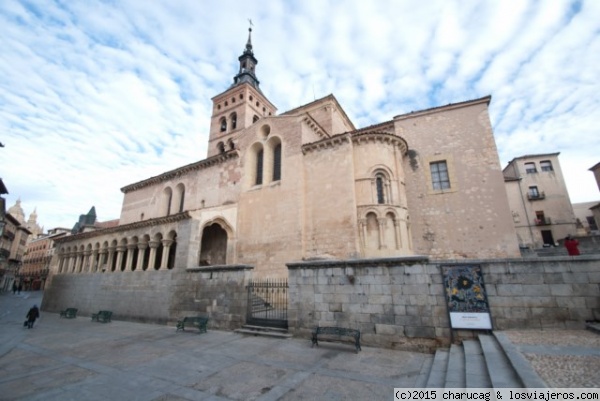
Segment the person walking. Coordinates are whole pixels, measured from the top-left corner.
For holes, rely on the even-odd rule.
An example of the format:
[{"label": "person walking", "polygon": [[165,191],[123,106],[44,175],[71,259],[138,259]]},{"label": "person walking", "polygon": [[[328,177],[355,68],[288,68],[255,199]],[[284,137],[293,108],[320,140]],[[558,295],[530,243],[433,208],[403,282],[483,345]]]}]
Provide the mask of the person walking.
[{"label": "person walking", "polygon": [[17,281],[13,281],[12,289],[13,293],[13,295],[15,295],[17,291],[17,287],[18,289],[16,282]]},{"label": "person walking", "polygon": [[38,305],[33,305],[33,306],[28,312],[26,316],[27,320],[27,326],[30,330],[32,328],[36,319],[39,318],[39,310],[37,306]]},{"label": "person walking", "polygon": [[579,242],[570,235],[569,235],[565,238],[564,243],[564,245],[566,248],[569,256],[575,256],[580,255],[580,252],[578,248]]},{"label": "person walking", "polygon": [[20,282],[17,288],[17,293],[20,294],[22,290],[22,285]]}]

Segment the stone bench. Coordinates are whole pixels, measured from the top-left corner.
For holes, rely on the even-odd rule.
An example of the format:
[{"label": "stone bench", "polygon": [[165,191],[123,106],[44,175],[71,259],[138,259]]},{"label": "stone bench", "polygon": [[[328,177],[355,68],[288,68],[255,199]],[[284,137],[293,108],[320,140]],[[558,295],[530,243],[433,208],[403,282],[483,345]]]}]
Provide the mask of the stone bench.
[{"label": "stone bench", "polygon": [[60,312],[60,317],[69,318],[76,318],[77,313],[78,309],[76,308],[68,308]]},{"label": "stone bench", "polygon": [[177,326],[176,331],[180,330],[185,331],[185,326],[190,326],[198,328],[200,333],[206,333],[207,329],[208,317],[199,316],[195,317],[185,317],[177,322]]},{"label": "stone bench", "polygon": [[108,311],[102,310],[97,313],[92,315],[91,319],[98,322],[105,323],[111,322],[112,312],[113,311]]},{"label": "stone bench", "polygon": [[334,341],[343,342],[345,341],[344,337],[351,337],[353,343],[355,347],[357,353],[361,350],[360,341],[360,331],[355,329],[344,328],[338,327],[321,327],[317,326],[312,333],[312,346],[317,345],[318,347],[319,336],[321,336],[321,341]]}]

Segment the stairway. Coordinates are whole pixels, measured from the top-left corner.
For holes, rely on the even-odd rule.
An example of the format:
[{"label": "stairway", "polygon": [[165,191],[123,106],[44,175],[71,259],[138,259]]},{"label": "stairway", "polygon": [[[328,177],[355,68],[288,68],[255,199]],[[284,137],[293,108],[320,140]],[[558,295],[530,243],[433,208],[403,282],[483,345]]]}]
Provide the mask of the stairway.
[{"label": "stairway", "polygon": [[267,337],[271,337],[283,339],[291,338],[292,334],[288,333],[287,329],[272,327],[259,326],[249,325],[245,325],[240,329],[233,330],[234,332],[246,335],[262,336]]},{"label": "stairway", "polygon": [[462,341],[462,345],[452,344],[450,349],[440,349],[436,351],[431,369],[426,384],[427,388],[543,388],[548,387],[539,377],[526,360],[502,332],[494,332],[490,334],[479,334],[476,339]]}]

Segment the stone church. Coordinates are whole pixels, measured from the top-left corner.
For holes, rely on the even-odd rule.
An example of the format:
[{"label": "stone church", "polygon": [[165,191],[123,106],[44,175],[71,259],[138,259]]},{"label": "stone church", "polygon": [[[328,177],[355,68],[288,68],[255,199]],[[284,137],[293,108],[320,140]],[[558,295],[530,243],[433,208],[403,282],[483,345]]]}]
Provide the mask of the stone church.
[{"label": "stone church", "polygon": [[180,271],[201,266],[250,265],[255,277],[283,278],[287,276],[286,263],[305,260],[384,258],[423,255],[435,260],[519,257],[519,251],[488,111],[491,96],[399,115],[372,126],[357,129],[333,94],[279,114],[276,107],[261,90],[250,31],[233,82],[225,91],[212,98],[213,106],[208,142],[207,158],[122,187],[123,204],[118,226],[75,234],[59,240],[52,271],[55,276],[83,273],[110,274]]}]

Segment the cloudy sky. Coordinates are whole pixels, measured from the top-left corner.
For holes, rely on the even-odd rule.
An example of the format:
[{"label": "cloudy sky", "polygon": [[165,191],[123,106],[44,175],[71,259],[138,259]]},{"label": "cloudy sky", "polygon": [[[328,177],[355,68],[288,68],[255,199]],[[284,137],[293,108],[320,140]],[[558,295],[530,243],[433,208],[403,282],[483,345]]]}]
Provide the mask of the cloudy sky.
[{"label": "cloudy sky", "polygon": [[589,169],[600,160],[600,1],[451,0],[337,1],[132,0],[106,1],[62,0],[0,1],[0,143],[0,176],[9,190],[8,207],[20,198],[27,217],[36,208],[39,223],[46,228],[73,226],[79,215],[96,206],[99,221],[119,218],[123,186],[205,158],[212,97],[224,91],[231,83],[247,38],[249,19],[254,23],[252,37],[262,91],[283,112],[332,93],[358,128],[389,120],[398,114],[492,95],[490,111],[502,168],[514,157],[538,153],[558,152],[572,202],[600,201],[600,194]]}]

